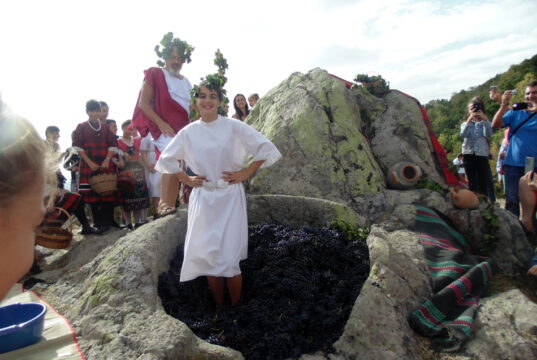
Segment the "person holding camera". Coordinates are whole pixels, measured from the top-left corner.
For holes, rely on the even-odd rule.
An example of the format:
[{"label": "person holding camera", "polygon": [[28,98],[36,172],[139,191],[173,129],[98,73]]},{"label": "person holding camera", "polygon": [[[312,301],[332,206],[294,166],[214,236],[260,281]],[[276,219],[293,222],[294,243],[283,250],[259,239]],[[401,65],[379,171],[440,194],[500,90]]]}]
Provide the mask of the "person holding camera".
[{"label": "person holding camera", "polygon": [[468,104],[468,119],[462,123],[460,129],[460,137],[464,138],[462,146],[463,161],[464,167],[469,184],[469,190],[485,195],[487,195],[487,175],[490,168],[488,161],[489,149],[487,138],[492,135],[492,128],[490,123],[484,112],[484,102],[478,97],[473,97]]},{"label": "person holding camera", "polygon": [[537,120],[537,116],[535,116],[537,109],[537,81],[533,81],[527,84],[525,91],[525,103],[514,104],[510,111],[508,107],[512,94],[510,90],[506,91],[502,96],[501,106],[494,116],[492,124],[492,128],[510,127],[508,138],[508,145],[503,167],[504,171],[504,179],[506,203],[505,209],[509,211],[518,217],[520,215],[519,202],[519,191],[518,187],[520,178],[525,174],[525,168],[526,158],[533,159],[537,157]]}]

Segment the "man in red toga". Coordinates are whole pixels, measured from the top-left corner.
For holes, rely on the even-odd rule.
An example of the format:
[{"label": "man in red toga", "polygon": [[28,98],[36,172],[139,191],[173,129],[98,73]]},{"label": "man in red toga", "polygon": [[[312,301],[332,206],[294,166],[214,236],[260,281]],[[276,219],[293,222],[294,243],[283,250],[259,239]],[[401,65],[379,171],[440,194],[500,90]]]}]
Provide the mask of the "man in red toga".
[{"label": "man in red toga", "polygon": [[[190,56],[194,48],[186,42],[174,37],[171,32],[164,36],[160,43],[162,50],[158,44],[155,48],[155,52],[164,62],[160,60],[156,63],[161,67],[153,67],[145,70],[145,77],[133,117],[132,126],[137,128],[143,138],[150,132],[154,139],[158,154],[162,152],[178,131],[189,123],[189,113],[191,102],[190,91],[192,87],[188,79],[180,73],[184,62],[190,63]],[[179,179],[176,174],[162,174],[161,199],[159,206],[159,217],[175,212],[175,205],[179,190]]]}]

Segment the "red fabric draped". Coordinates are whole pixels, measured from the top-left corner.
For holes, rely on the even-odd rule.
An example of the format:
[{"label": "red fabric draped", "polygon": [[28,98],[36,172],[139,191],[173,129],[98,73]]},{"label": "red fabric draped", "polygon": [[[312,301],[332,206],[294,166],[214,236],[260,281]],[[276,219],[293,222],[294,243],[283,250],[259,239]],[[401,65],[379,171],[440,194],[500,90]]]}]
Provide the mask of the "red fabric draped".
[{"label": "red fabric draped", "polygon": [[[154,93],[153,103],[152,104],[156,113],[173,128],[176,133],[189,123],[188,113],[181,105],[171,98],[163,72],[161,68],[153,67],[144,71],[145,77],[145,82],[149,84],[153,89]],[[134,112],[131,126],[137,128],[143,138],[150,132],[155,140],[160,137],[161,133],[157,125],[147,117],[143,111],[139,108],[139,103],[142,91],[140,91]]]}]

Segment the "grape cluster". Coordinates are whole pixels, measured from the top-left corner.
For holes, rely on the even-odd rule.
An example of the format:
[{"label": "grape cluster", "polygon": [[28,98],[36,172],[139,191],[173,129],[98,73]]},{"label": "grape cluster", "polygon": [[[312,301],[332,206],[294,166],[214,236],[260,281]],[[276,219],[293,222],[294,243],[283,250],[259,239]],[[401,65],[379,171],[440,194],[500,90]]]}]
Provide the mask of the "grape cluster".
[{"label": "grape cluster", "polygon": [[185,283],[178,283],[183,256],[183,247],[179,246],[168,273],[161,274],[159,278],[159,293],[166,312],[184,322],[199,337],[211,343],[233,348],[241,352],[248,359],[283,359],[321,350],[330,353],[332,345],[341,335],[353,305],[369,273],[369,254],[365,241],[348,241],[344,234],[327,227],[318,228],[308,226],[298,230],[285,225],[270,223],[249,227],[249,258],[240,263],[243,276],[243,292],[241,300],[237,306],[223,309],[215,308],[204,276]]}]

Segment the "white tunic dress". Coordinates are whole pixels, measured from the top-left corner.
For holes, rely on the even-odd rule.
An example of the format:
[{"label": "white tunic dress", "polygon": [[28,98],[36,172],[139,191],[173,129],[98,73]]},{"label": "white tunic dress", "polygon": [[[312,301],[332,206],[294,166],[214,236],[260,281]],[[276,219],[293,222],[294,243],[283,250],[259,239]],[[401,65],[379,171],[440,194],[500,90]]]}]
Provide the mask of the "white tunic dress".
[{"label": "white tunic dress", "polygon": [[[145,176],[150,198],[155,198],[153,197],[159,198],[161,195],[161,173],[157,171],[153,173],[144,165]],[[151,164],[155,164],[157,161],[154,140],[149,132],[148,135],[142,139],[140,147],[140,151],[146,151],[148,159]]]},{"label": "white tunic dress", "polygon": [[178,160],[185,160],[195,174],[206,177],[208,181],[201,187],[194,188],[190,196],[188,211],[188,225],[180,281],[187,281],[203,275],[226,277],[232,277],[241,273],[239,262],[247,257],[248,242],[247,218],[245,192],[242,184],[228,185],[221,180],[224,171],[238,171],[243,168],[249,156],[253,154],[253,161],[265,160],[261,167],[269,167],[282,156],[277,148],[267,139],[252,127],[238,120],[219,116],[216,120],[208,123],[200,120],[193,122],[180,131],[162,153],[155,168],[163,173],[178,173],[182,171]]}]

